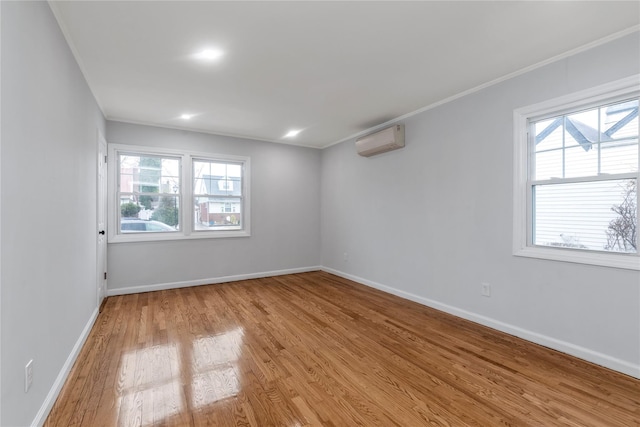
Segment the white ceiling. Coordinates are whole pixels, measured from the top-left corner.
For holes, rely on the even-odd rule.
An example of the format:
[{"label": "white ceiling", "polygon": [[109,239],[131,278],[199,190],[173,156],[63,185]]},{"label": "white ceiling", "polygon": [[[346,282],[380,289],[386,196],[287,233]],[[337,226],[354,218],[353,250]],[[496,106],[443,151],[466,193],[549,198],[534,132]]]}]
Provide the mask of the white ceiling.
[{"label": "white ceiling", "polygon": [[[455,1],[375,1],[220,2],[160,1],[53,1],[49,2],[99,104],[108,119],[186,129],[322,148],[362,133],[391,120],[435,104],[614,35],[620,35],[640,27],[640,1],[461,2]],[[205,48],[219,48],[226,52],[219,61],[208,63],[195,61],[192,54]],[[295,139],[283,138],[290,129],[303,130]],[[178,117],[184,113],[196,114],[188,121]]]}]

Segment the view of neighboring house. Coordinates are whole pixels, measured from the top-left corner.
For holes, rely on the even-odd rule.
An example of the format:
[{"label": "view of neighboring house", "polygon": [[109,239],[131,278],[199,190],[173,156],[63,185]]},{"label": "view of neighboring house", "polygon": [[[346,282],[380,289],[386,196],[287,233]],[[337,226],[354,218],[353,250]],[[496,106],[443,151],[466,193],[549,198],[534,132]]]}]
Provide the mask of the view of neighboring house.
[{"label": "view of neighboring house", "polygon": [[220,225],[235,225],[239,224],[241,218],[240,214],[241,208],[241,181],[239,177],[230,177],[207,175],[203,175],[201,179],[202,185],[196,191],[204,191],[205,196],[197,197],[197,201],[196,214],[198,222],[203,225],[213,226]]},{"label": "view of neighboring house", "polygon": [[533,239],[536,244],[564,247],[622,252],[637,252],[634,244],[625,244],[625,237],[635,236],[637,224],[624,218],[623,210],[635,206],[636,195],[635,180],[631,179],[606,180],[583,182],[581,178],[587,176],[598,176],[605,177],[610,174],[634,173],[638,160],[638,100],[621,102],[601,108],[596,108],[569,115],[563,115],[535,122],[535,158],[531,160],[535,168],[533,189],[535,197]]},{"label": "view of neighboring house", "polygon": [[118,200],[122,208],[121,217],[135,217],[146,220],[153,219],[158,220],[170,226],[178,226],[179,194],[179,181],[176,177],[179,169],[179,163],[177,159],[163,159],[150,156],[121,155],[119,159],[120,165],[118,177]]}]

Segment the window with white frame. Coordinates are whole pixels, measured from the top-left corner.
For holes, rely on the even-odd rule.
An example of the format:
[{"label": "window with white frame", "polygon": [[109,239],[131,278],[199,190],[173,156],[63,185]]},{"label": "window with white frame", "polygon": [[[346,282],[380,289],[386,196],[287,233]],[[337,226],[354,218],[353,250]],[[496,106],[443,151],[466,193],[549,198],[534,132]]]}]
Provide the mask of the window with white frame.
[{"label": "window with white frame", "polygon": [[110,149],[109,176],[109,196],[113,206],[109,216],[109,241],[114,243],[121,242],[246,236],[250,235],[249,220],[249,158],[224,155],[214,155],[181,151],[119,145],[113,144]]},{"label": "window with white frame", "polygon": [[542,258],[634,269],[640,269],[638,225],[639,123],[639,97],[638,76],[594,89],[518,110],[514,113],[516,138],[514,213],[514,254]]},{"label": "window with white frame", "polygon": [[242,228],[243,218],[243,187],[242,183],[243,175],[243,164],[239,162],[226,162],[221,160],[203,159],[193,159],[193,196],[196,209],[195,226],[195,231],[212,230],[238,230]]},{"label": "window with white frame", "polygon": [[148,154],[132,152],[119,152],[117,157],[118,167],[117,198],[119,206],[117,213],[120,233],[175,232],[180,230],[180,217],[181,161],[179,157]]}]

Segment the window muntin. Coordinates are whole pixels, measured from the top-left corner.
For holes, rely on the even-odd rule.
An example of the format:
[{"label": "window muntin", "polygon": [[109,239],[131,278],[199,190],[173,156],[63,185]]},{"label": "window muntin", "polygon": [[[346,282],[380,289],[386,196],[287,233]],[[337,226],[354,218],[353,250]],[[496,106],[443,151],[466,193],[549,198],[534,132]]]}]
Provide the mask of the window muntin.
[{"label": "window muntin", "polygon": [[118,156],[118,184],[117,199],[119,203],[117,234],[142,232],[167,233],[180,231],[181,163],[180,158],[140,153],[128,153],[120,152]]},{"label": "window muntin", "polygon": [[243,226],[243,204],[244,200],[243,189],[243,164],[238,162],[226,162],[218,160],[200,159],[193,159],[193,195],[195,210],[194,231],[229,230],[241,230]]},{"label": "window muntin", "polygon": [[529,145],[530,159],[528,185],[529,189],[531,218],[529,241],[532,245],[609,252],[637,253],[637,232],[638,114],[638,97],[614,102],[603,103],[595,107],[529,121],[531,130]]}]

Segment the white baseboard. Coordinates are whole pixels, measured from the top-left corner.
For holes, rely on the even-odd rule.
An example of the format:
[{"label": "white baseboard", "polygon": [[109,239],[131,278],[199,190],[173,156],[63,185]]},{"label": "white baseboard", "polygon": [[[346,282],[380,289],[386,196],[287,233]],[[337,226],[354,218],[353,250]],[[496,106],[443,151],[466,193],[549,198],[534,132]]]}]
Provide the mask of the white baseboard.
[{"label": "white baseboard", "polygon": [[43,425],[57,398],[76,360],[97,318],[100,309],[96,307],[69,355],[38,412],[35,417],[31,425],[32,427],[41,426]]},{"label": "white baseboard", "polygon": [[116,288],[107,290],[107,295],[112,296],[171,289],[221,283],[260,278],[316,271],[321,270],[322,266],[311,266],[291,269],[262,272],[220,277],[178,282],[173,282]]},{"label": "white baseboard", "polygon": [[362,284],[418,303],[491,328],[564,353],[625,374],[640,379],[640,364],[635,364],[586,348],[509,324],[484,316],[410,293],[327,267],[323,266],[321,270]]}]

